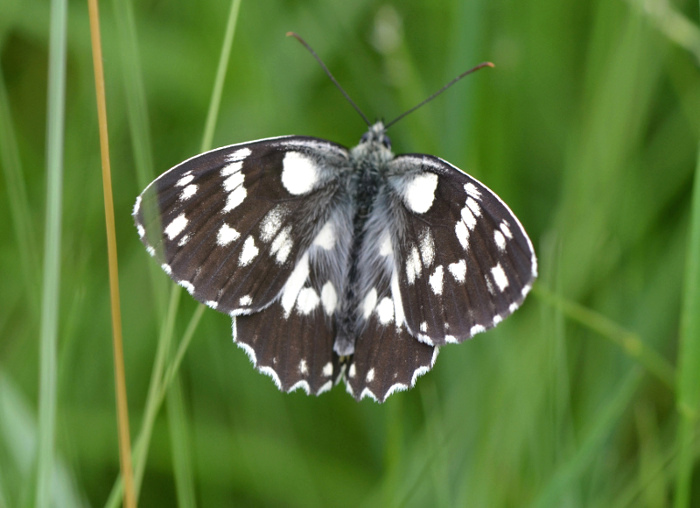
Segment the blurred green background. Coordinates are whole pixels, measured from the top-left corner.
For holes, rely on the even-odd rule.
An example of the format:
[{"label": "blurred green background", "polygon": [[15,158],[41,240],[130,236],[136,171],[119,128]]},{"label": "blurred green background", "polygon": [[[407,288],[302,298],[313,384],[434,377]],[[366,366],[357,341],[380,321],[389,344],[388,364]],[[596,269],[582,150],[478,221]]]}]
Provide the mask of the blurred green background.
[{"label": "blurred green background", "polygon": [[[113,1],[100,5],[120,271],[126,370],[132,440],[150,435],[140,498],[141,506],[537,506],[548,507],[700,506],[700,443],[696,404],[678,414],[677,399],[692,395],[693,372],[700,372],[700,352],[678,347],[700,341],[680,325],[700,310],[688,301],[699,260],[688,259],[700,113],[698,3],[653,0],[339,1],[242,1],[213,141],[214,146],[285,134],[311,135],[354,146],[366,127],[305,50],[284,33],[292,29],[306,38],[369,118],[393,119],[466,69],[488,59],[497,67],[479,71],[390,130],[394,151],[431,153],[446,159],[483,181],[508,203],[529,232],[540,259],[540,281],[521,309],[496,329],[462,345],[444,347],[434,369],[410,391],[394,395],[384,404],[354,401],[341,386],[319,397],[280,393],[231,342],[230,318],[206,309],[162,406],[147,400],[173,285],[144,251],[129,215],[136,196],[154,176],[201,150],[203,132],[230,9],[228,2]],[[86,2],[68,2],[65,139],[56,392],[55,458],[51,491],[54,506],[105,506],[119,474],[106,248],[93,72]],[[30,506],[34,501],[37,473],[43,240],[47,197],[46,144],[50,3],[38,0],[1,0],[0,5],[0,265],[0,507]],[[180,299],[170,348],[163,353],[167,366],[198,306],[185,292]],[[691,497],[678,500],[681,483]]]}]

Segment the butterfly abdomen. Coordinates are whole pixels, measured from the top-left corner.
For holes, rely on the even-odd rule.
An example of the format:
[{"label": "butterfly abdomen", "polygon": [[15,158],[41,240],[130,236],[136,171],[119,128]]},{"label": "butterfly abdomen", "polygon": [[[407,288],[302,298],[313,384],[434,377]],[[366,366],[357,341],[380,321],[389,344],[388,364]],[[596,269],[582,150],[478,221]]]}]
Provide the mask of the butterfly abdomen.
[{"label": "butterfly abdomen", "polygon": [[337,332],[334,349],[339,356],[347,356],[353,353],[355,343],[363,328],[364,321],[358,311],[365,296],[363,290],[365,285],[360,276],[363,271],[360,266],[361,254],[367,247],[368,243],[377,242],[378,239],[369,238],[367,234],[367,222],[379,200],[377,198],[386,182],[386,164],[393,156],[388,148],[372,138],[360,144],[351,155],[353,170],[351,181],[351,191],[355,208],[353,220],[353,239],[349,258],[350,264],[339,311],[336,317]]}]

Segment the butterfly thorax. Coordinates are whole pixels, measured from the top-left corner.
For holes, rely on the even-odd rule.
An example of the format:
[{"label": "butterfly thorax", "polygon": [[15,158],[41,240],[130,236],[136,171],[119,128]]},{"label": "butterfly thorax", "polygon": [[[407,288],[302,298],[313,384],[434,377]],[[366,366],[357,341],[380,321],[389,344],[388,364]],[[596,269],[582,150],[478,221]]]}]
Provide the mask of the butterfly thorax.
[{"label": "butterfly thorax", "polygon": [[353,169],[351,180],[351,187],[356,210],[353,219],[353,240],[350,252],[350,264],[340,310],[336,317],[337,332],[334,349],[341,357],[353,354],[356,338],[361,332],[362,322],[356,318],[362,296],[360,292],[360,269],[359,264],[360,254],[365,247],[365,227],[380,189],[386,182],[387,163],[395,157],[390,148],[390,143],[381,122],[377,122],[365,133],[360,142],[350,153],[350,158]]}]

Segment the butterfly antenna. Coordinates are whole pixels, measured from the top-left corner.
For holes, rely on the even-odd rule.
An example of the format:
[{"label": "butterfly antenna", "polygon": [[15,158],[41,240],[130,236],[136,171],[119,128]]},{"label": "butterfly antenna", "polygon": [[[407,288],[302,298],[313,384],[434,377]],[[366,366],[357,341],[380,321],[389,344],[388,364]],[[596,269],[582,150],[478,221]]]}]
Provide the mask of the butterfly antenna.
[{"label": "butterfly antenna", "polygon": [[367,125],[371,127],[371,123],[362,111],[338,82],[324,63],[314,50],[311,47],[303,38],[294,32],[287,32],[286,35],[293,37],[299,41],[311,54],[317,61],[333,83],[340,91],[351,105],[358,113]]},{"label": "butterfly antenna", "polygon": [[438,96],[466,76],[485,67],[495,67],[493,63],[489,62],[484,62],[464,72],[452,80],[440,89],[418,104],[400,115],[385,125],[385,130],[409,114],[415,111]]}]

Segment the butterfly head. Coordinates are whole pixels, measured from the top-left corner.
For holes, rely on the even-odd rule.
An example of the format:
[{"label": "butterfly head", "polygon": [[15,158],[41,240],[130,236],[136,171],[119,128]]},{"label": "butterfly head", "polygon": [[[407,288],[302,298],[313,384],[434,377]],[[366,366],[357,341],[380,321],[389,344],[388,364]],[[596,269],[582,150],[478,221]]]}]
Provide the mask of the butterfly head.
[{"label": "butterfly head", "polygon": [[386,134],[386,130],[384,126],[383,122],[379,121],[374,124],[370,126],[369,130],[362,136],[361,141],[362,144],[367,143],[378,143],[382,145],[387,149],[391,150],[391,143],[389,138]]},{"label": "butterfly head", "polygon": [[368,131],[363,135],[358,145],[352,149],[352,153],[355,158],[367,158],[372,160],[376,163],[386,162],[392,159],[394,156],[391,150],[391,143],[389,138],[386,134],[386,130],[382,122],[378,121],[369,127]]}]

